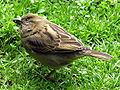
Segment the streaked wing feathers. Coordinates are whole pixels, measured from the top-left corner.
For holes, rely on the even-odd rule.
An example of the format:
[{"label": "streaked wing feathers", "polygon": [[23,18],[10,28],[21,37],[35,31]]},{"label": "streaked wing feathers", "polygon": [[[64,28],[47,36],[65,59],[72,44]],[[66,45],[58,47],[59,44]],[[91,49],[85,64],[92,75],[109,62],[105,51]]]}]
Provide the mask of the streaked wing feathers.
[{"label": "streaked wing feathers", "polygon": [[70,34],[65,31],[64,30],[64,29],[55,24],[51,23],[49,23],[49,25],[56,33],[57,31],[57,33],[59,36],[60,42],[61,40],[60,45],[55,49],[60,49],[61,51],[61,49],[65,50],[74,51],[78,50],[82,47],[80,46],[83,46],[83,43],[75,37],[74,36]]},{"label": "streaked wing feathers", "polygon": [[27,42],[26,45],[29,45],[30,49],[34,50],[36,52],[44,52],[42,53],[49,52],[56,52],[54,53],[59,52],[57,53],[72,52],[78,50],[82,47],[80,46],[83,46],[82,42],[81,42],[76,38],[72,35],[71,35],[68,33],[64,31],[65,30],[55,24],[51,23],[49,23],[45,26],[45,30],[41,31],[43,32],[37,33],[25,39],[22,39]]}]

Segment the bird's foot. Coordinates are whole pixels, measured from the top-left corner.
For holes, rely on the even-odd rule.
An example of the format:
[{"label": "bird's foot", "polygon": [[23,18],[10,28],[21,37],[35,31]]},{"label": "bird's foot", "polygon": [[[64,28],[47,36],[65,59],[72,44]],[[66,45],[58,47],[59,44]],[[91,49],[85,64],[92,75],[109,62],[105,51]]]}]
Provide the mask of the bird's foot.
[{"label": "bird's foot", "polygon": [[44,78],[54,83],[58,82],[54,79],[55,78],[49,77],[45,76],[47,77]]},{"label": "bird's foot", "polygon": [[56,80],[51,77],[51,76],[55,71],[56,70],[52,70],[46,77],[45,75],[45,79],[46,79],[54,83],[57,82]]}]

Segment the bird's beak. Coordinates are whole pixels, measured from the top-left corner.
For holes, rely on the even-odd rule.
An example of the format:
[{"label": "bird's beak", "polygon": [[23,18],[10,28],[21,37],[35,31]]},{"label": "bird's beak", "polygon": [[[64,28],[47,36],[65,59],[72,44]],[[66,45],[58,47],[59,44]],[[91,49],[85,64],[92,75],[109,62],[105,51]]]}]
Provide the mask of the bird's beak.
[{"label": "bird's beak", "polygon": [[20,25],[22,23],[21,18],[20,18],[13,19],[13,23],[14,21],[15,23]]}]

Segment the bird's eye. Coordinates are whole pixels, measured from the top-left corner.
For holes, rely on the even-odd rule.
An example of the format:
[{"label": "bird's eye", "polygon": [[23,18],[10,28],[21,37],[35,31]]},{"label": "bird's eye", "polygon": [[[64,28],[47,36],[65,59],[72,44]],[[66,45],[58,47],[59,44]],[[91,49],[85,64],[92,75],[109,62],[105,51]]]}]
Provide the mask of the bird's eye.
[{"label": "bird's eye", "polygon": [[30,20],[31,17],[29,17],[25,19],[26,21]]}]

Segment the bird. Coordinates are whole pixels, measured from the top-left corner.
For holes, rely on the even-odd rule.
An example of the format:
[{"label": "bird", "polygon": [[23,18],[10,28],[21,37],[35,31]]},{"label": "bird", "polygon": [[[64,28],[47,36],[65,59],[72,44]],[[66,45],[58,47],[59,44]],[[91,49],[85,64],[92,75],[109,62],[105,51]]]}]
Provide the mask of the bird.
[{"label": "bird", "polygon": [[73,35],[69,33],[64,29],[58,25],[49,21],[46,19],[35,14],[29,14],[25,15],[20,18],[13,19],[13,23],[14,22],[19,25],[21,38],[21,41],[24,47],[29,54],[31,56],[38,61],[47,66],[53,69],[49,74],[45,76],[45,78],[53,82],[57,81],[53,78],[50,76],[57,70],[64,66],[68,65],[69,64],[75,60],[82,57],[86,56],[90,56],[99,58],[103,60],[110,60],[114,57],[113,56],[106,53],[94,50],[91,49],[91,48],[84,45],[81,40],[78,39]]}]

